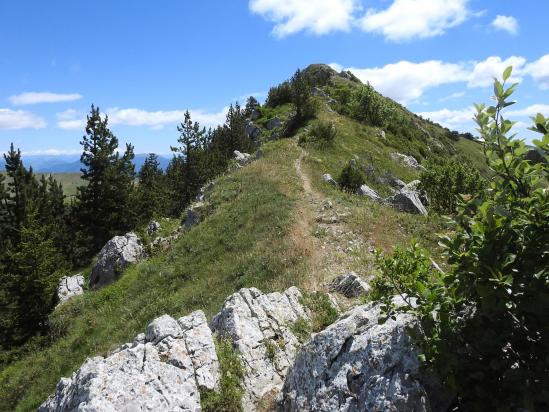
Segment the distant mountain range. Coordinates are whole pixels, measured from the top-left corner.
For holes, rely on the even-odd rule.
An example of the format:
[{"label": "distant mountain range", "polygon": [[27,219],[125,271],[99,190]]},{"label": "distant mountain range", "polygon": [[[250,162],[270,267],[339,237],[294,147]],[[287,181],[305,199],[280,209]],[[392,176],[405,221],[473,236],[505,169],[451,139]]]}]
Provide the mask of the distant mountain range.
[{"label": "distant mountain range", "polygon": [[[79,173],[82,166],[80,162],[80,155],[23,155],[23,161],[25,166],[28,167],[32,166],[34,172],[39,173]],[[145,161],[147,154],[136,154],[133,162],[135,167],[137,173]],[[158,159],[161,168],[165,170],[171,158],[159,156]],[[5,165],[3,157],[0,157],[0,171],[4,171],[4,165]]]}]

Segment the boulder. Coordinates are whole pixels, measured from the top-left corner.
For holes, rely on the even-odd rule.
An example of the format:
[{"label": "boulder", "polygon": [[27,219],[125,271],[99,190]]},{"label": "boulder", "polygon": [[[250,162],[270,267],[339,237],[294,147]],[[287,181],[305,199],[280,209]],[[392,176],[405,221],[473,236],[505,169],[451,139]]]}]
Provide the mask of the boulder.
[{"label": "boulder", "polygon": [[378,193],[365,184],[363,184],[357,189],[357,193],[358,195],[367,197],[371,200],[376,201],[380,201],[382,200]]},{"label": "boulder", "polygon": [[360,278],[357,274],[353,272],[349,272],[344,274],[337,277],[330,283],[329,288],[332,292],[337,292],[348,298],[355,298],[369,293],[371,289],[367,282]]},{"label": "boulder", "polygon": [[393,196],[387,199],[386,202],[390,204],[397,209],[409,213],[427,215],[428,213],[425,207],[421,201],[418,192],[402,190]]},{"label": "boulder", "polygon": [[323,176],[323,180],[327,183],[337,187],[338,185],[337,181],[334,180],[330,174],[324,174]]},{"label": "boulder", "polygon": [[210,205],[206,202],[200,201],[192,203],[186,210],[185,213],[185,219],[183,222],[183,229],[187,230],[198,224],[204,220],[206,216],[210,213]]},{"label": "boulder", "polygon": [[60,279],[56,292],[56,295],[58,303],[61,304],[76,296],[84,294],[84,277],[80,274],[72,276],[65,276]]},{"label": "boulder", "polygon": [[379,129],[377,130],[376,131],[376,136],[379,138],[384,139],[386,138],[386,134],[384,130],[380,129]]},{"label": "boulder", "polygon": [[270,119],[265,126],[267,130],[272,130],[283,125],[283,122],[277,117],[273,117],[275,118]]},{"label": "boulder", "polygon": [[420,165],[418,161],[412,156],[405,155],[400,153],[391,153],[391,156],[393,160],[399,161],[408,167],[417,170],[422,170],[425,168],[424,167]]},{"label": "boulder", "polygon": [[90,280],[90,286],[93,288],[99,288],[111,283],[117,278],[126,267],[141,260],[145,257],[145,252],[141,241],[134,232],[130,232],[123,236],[116,236],[109,240],[101,250],[97,261],[92,269]]},{"label": "boulder", "polygon": [[219,364],[215,350],[211,332],[208,327],[204,313],[199,311],[177,321],[166,315],[152,322],[147,329],[147,333],[138,335],[134,341],[124,345],[105,358],[97,357],[88,360],[69,378],[60,379],[55,392],[39,407],[38,412],[69,411],[113,411],[117,410],[132,411],[158,410],[195,412],[200,410],[200,398],[199,387],[210,389],[217,388],[219,381]]},{"label": "boulder", "polygon": [[151,235],[155,234],[161,227],[160,223],[156,221],[152,221],[148,224],[147,231],[149,235]]},{"label": "boulder", "polygon": [[236,150],[233,153],[235,159],[238,163],[240,166],[244,166],[251,162],[253,160],[252,155],[251,155],[247,153],[241,153],[240,151]]},{"label": "boulder", "polygon": [[250,139],[255,140],[259,137],[261,133],[261,129],[256,125],[252,122],[248,122],[245,127],[245,131],[247,135]]},{"label": "boulder", "polygon": [[408,328],[416,327],[416,319],[411,315],[402,313],[397,315],[395,320],[391,319],[381,322],[383,314],[379,304],[368,304],[354,309],[323,331],[313,336],[311,340],[301,348],[291,369],[288,373],[283,389],[278,399],[278,411],[391,411],[414,412],[447,410],[452,397],[443,388],[439,381],[422,370],[417,351],[409,335]]},{"label": "boulder", "polygon": [[279,391],[282,386],[287,370],[293,363],[300,341],[292,331],[292,325],[300,319],[310,320],[305,308],[300,302],[301,294],[297,288],[293,287],[282,293],[276,293],[264,294],[255,288],[243,289],[229,297],[225,302],[222,309],[212,320],[212,330],[232,340],[243,361],[245,372],[243,380],[244,395],[242,401],[244,411],[257,411],[257,403],[266,397],[271,397]]}]

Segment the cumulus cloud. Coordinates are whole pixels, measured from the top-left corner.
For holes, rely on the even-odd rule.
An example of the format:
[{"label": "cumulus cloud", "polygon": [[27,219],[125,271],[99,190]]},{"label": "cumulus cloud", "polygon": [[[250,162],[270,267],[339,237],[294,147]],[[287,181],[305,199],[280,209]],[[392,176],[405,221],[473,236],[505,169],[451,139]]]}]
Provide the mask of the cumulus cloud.
[{"label": "cumulus cloud", "polygon": [[380,67],[362,69],[358,68],[347,68],[354,74],[364,83],[368,82],[381,93],[404,104],[421,97],[426,90],[445,84],[466,81],[468,74],[463,64],[447,63],[435,60],[431,60],[419,63],[415,63],[408,61],[402,61]]},{"label": "cumulus cloud", "polygon": [[549,104],[534,104],[527,107],[520,109],[510,110],[506,112],[506,117],[515,116],[534,116],[540,113],[545,116],[549,116]]},{"label": "cumulus cloud", "polygon": [[457,26],[464,22],[471,13],[468,8],[468,0],[395,0],[387,9],[378,11],[370,8],[360,21],[360,25],[365,31],[377,33],[392,41],[403,41],[418,38],[429,38],[444,34],[447,29]]},{"label": "cumulus cloud", "polygon": [[252,12],[261,16],[275,24],[273,31],[274,35],[280,38],[302,31],[306,31],[318,35],[322,35],[336,31],[349,31],[354,20],[354,13],[359,7],[359,0],[250,0],[249,7]]},{"label": "cumulus cloud", "polygon": [[20,94],[9,97],[10,103],[17,106],[28,105],[43,103],[51,103],[66,102],[78,100],[82,98],[82,95],[75,93],[67,94],[63,94],[47,92],[25,92]]},{"label": "cumulus cloud", "polygon": [[23,129],[41,129],[46,127],[46,123],[43,118],[30,112],[21,110],[0,109],[0,129],[14,130]]},{"label": "cumulus cloud", "polygon": [[517,56],[512,56],[504,60],[500,57],[496,56],[492,56],[481,62],[476,63],[469,77],[468,86],[471,87],[485,87],[493,85],[493,77],[500,78],[506,67],[513,66],[513,75],[509,81],[514,82],[518,82],[522,81],[521,73],[527,60],[523,57]]},{"label": "cumulus cloud", "polygon": [[536,61],[531,63],[527,64],[524,71],[532,77],[540,87],[540,88],[545,90],[549,88],[549,54],[546,54]]},{"label": "cumulus cloud", "polygon": [[[160,129],[167,125],[175,125],[181,123],[184,118],[185,110],[157,111],[151,111],[135,108],[118,108],[109,108],[106,112],[109,118],[109,124],[114,125],[139,126],[147,126],[153,129]],[[198,121],[202,126],[211,127],[224,123],[228,109],[229,108],[225,108],[219,112],[213,113],[202,110],[190,110],[192,121]],[[84,129],[86,122],[86,118],[80,113],[72,109],[57,114],[58,121],[57,126],[63,129]]]},{"label": "cumulus cloud", "polygon": [[497,15],[495,19],[491,23],[491,25],[494,29],[508,32],[509,34],[516,35],[518,32],[518,22],[515,18],[511,16]]},{"label": "cumulus cloud", "polygon": [[464,127],[470,130],[474,124],[473,118],[475,113],[474,107],[468,107],[468,108],[456,110],[452,110],[445,108],[437,111],[421,112],[417,114],[431,120],[451,129],[459,127]]},{"label": "cumulus cloud", "polygon": [[[149,111],[133,108],[122,109],[118,108],[112,108],[107,110],[110,124],[120,124],[132,126],[148,126],[152,128],[161,128],[168,124],[177,124],[183,121],[185,110],[159,111]],[[228,109],[224,108],[221,112],[211,113],[201,110],[196,110],[190,111],[192,120],[198,122],[203,126],[216,126],[223,123]]]},{"label": "cumulus cloud", "polygon": [[61,149],[52,148],[48,149],[40,149],[31,151],[27,151],[21,152],[25,156],[49,156],[72,155],[78,155],[82,153],[82,149]]}]

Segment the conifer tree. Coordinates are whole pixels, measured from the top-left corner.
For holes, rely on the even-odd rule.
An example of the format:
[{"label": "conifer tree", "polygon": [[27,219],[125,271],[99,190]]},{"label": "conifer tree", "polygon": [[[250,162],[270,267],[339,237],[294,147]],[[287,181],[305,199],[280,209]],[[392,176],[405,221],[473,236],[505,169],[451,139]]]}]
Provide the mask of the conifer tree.
[{"label": "conifer tree", "polygon": [[136,200],[139,219],[140,222],[145,222],[157,215],[166,213],[165,206],[166,201],[165,188],[165,177],[158,161],[158,156],[151,152],[146,159],[138,174],[139,182],[137,187]]},{"label": "conifer tree", "polygon": [[4,264],[0,271],[0,328],[3,332],[0,336],[0,346],[6,348],[23,343],[32,336],[47,329],[47,317],[54,304],[54,291],[61,274],[65,266],[63,257],[55,247],[46,227],[39,222],[37,209],[31,207],[20,228],[20,241],[17,245],[10,244],[6,252]]},{"label": "conifer tree", "polygon": [[80,162],[85,166],[81,169],[83,178],[88,184],[78,187],[75,209],[76,219],[78,225],[79,243],[80,247],[76,258],[88,258],[100,249],[108,239],[115,235],[119,235],[131,228],[134,221],[134,215],[131,205],[130,199],[133,188],[134,170],[132,162],[134,155],[132,146],[127,144],[125,153],[121,158],[117,152],[118,146],[118,140],[108,127],[108,117],[101,118],[100,110],[92,105],[90,113],[87,117],[86,133],[83,137],[81,143],[83,150]]}]

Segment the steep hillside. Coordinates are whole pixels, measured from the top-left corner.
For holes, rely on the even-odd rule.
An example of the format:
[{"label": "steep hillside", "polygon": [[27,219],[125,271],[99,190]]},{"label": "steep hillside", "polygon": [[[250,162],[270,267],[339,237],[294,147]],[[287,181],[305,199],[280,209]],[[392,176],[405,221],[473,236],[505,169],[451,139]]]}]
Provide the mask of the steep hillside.
[{"label": "steep hillside", "polygon": [[[22,359],[4,365],[0,375],[0,410],[33,410],[53,392],[59,379],[74,372],[87,357],[107,353],[144,330],[151,320],[166,313],[176,317],[201,308],[209,317],[217,312],[227,296],[243,287],[256,287],[264,291],[279,291],[294,285],[306,290],[326,290],[327,283],[338,275],[353,270],[366,279],[373,274],[373,252],[375,248],[390,249],[415,237],[437,257],[436,233],[446,230],[438,217],[407,214],[357,195],[342,191],[324,182],[323,175],[328,173],[336,177],[351,159],[367,168],[367,184],[384,196],[391,194],[388,176],[408,182],[419,177],[419,171],[408,167],[390,155],[396,152],[413,156],[421,162],[434,158],[459,158],[478,168],[483,168],[480,144],[458,136],[413,114],[391,100],[381,97],[390,109],[398,123],[375,126],[351,117],[344,97],[363,85],[349,73],[337,74],[327,66],[315,65],[305,70],[316,88],[317,114],[294,132],[292,137],[276,139],[281,134],[282,124],[267,131],[269,121],[276,116],[284,123],[292,113],[291,104],[262,106],[254,123],[261,126],[262,156],[245,167],[232,171],[217,179],[208,197],[213,213],[163,251],[127,269],[118,281],[98,291],[90,291],[57,308],[51,317],[52,335],[29,345]],[[312,138],[310,130],[318,120],[333,124],[337,133],[333,144],[325,145]]]}]

